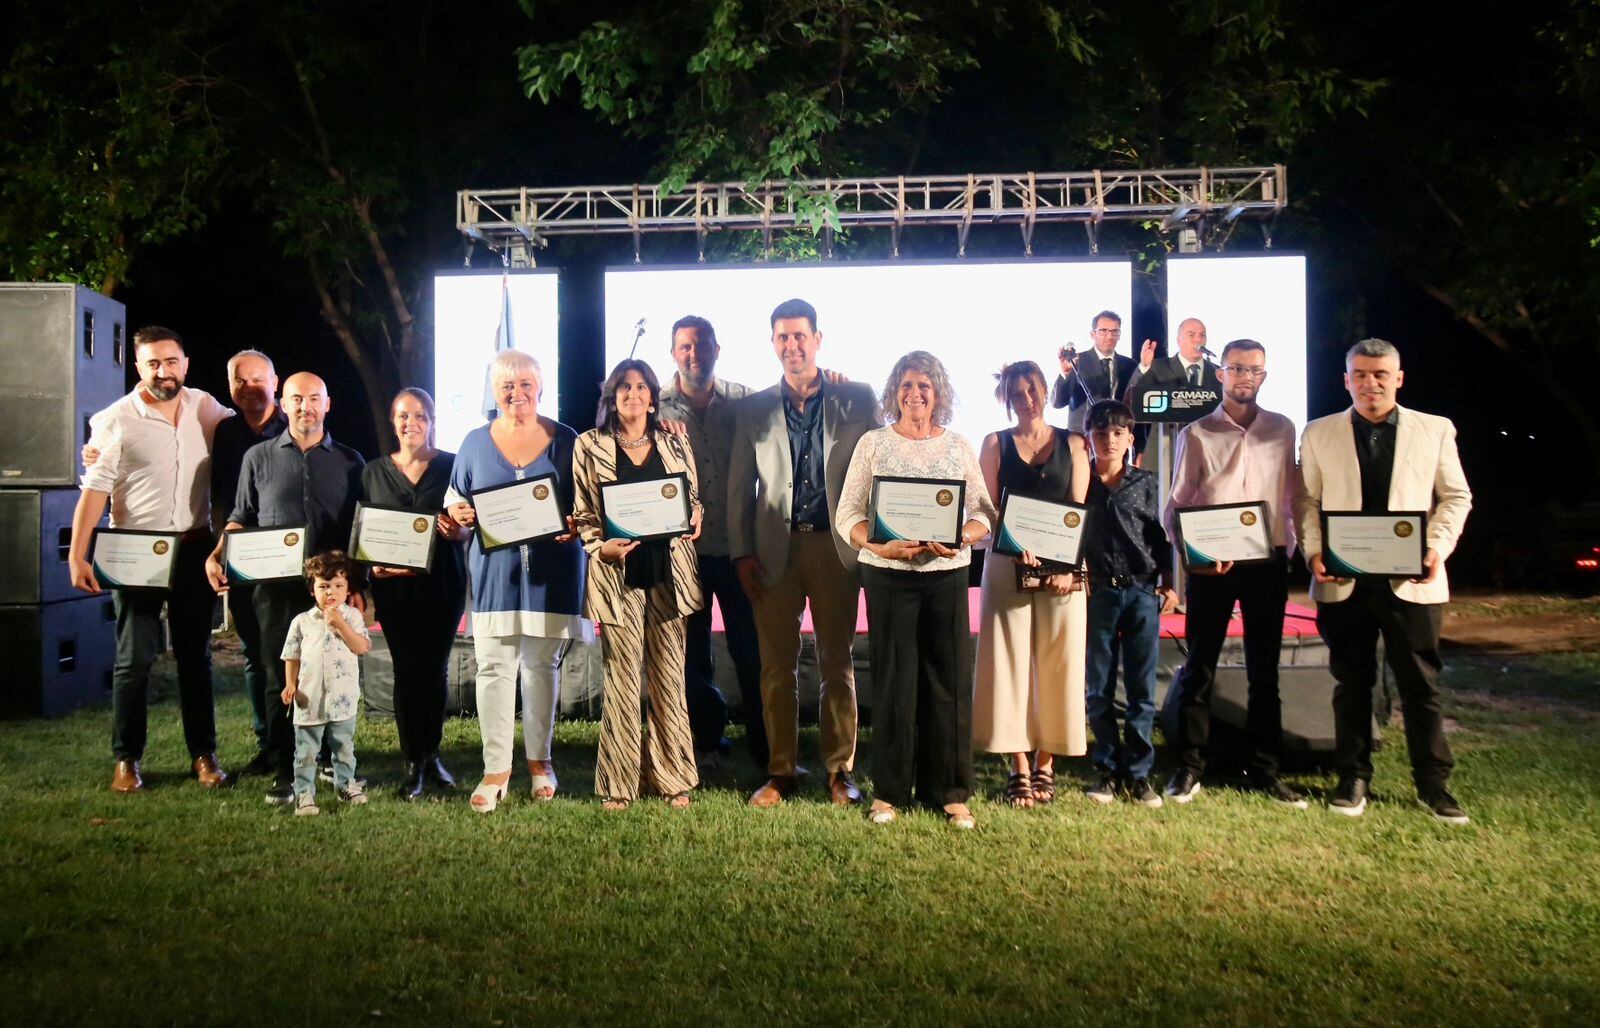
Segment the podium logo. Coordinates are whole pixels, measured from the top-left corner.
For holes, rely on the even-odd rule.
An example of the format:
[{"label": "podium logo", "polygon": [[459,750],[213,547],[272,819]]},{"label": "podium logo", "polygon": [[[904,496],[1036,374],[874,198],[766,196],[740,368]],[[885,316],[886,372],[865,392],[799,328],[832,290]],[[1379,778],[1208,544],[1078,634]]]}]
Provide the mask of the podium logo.
[{"label": "podium logo", "polygon": [[422,534],[426,532],[428,527],[428,519],[419,517],[413,521],[413,529],[415,533]]},{"label": "podium logo", "polygon": [[1143,397],[1142,409],[1145,414],[1157,414],[1167,412],[1170,406],[1170,399],[1167,390],[1151,391]]}]

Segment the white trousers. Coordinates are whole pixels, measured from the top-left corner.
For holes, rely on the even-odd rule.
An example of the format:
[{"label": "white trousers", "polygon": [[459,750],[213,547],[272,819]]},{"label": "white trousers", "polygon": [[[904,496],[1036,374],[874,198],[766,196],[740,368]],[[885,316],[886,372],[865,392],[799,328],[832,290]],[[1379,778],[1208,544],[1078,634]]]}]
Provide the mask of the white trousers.
[{"label": "white trousers", "polygon": [[515,731],[516,693],[520,670],[525,752],[528,760],[550,761],[554,722],[559,692],[559,664],[571,640],[520,635],[506,636],[474,635],[474,647],[477,666],[476,697],[486,776],[511,770]]}]

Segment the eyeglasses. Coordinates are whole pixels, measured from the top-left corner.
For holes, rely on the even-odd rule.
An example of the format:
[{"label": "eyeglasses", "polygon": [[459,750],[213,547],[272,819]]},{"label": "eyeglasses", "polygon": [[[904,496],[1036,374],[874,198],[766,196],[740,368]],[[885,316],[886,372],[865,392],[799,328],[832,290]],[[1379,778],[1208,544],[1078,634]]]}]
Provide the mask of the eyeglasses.
[{"label": "eyeglasses", "polygon": [[1121,330],[1115,328],[1111,329],[1097,328],[1093,330],[1093,334],[1100,335],[1107,335],[1115,337],[1119,337],[1121,334]]},{"label": "eyeglasses", "polygon": [[1266,373],[1266,368],[1251,367],[1234,364],[1222,366],[1220,370],[1227,372],[1233,375],[1242,377],[1259,378],[1264,377]]}]

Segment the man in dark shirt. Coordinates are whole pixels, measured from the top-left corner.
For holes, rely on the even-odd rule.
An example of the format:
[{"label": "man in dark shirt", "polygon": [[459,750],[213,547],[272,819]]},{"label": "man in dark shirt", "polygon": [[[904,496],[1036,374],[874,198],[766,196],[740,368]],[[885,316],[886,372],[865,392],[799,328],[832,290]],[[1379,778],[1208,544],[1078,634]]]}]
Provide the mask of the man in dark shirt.
[{"label": "man in dark shirt", "polygon": [[[303,372],[290,376],[283,385],[283,406],[290,422],[286,433],[252,448],[245,456],[233,511],[226,529],[305,525],[307,554],[347,547],[364,460],[356,451],[333,441],[323,428],[330,401],[325,383],[316,375]],[[266,798],[269,803],[286,804],[294,801],[292,782],[293,734],[288,708],[277,698],[285,686],[282,653],[290,622],[311,605],[304,584],[299,578],[256,583],[252,602],[260,627],[269,751],[276,779]],[[207,573],[218,592],[229,589],[222,561],[224,543],[220,541],[207,562]],[[352,601],[360,606],[356,583],[352,583]]]},{"label": "man in dark shirt", "polygon": [[[1347,352],[1345,380],[1352,407],[1308,423],[1301,439],[1301,486],[1294,501],[1301,548],[1312,573],[1319,631],[1328,647],[1334,690],[1336,788],[1328,809],[1351,818],[1365,813],[1372,773],[1372,696],[1377,674],[1376,648],[1379,637],[1403,707],[1407,748],[1418,799],[1439,821],[1465,825],[1469,818],[1447,787],[1455,762],[1443,728],[1440,643],[1443,607],[1450,597],[1444,563],[1454,549],[1471,508],[1471,493],[1458,456],[1455,427],[1448,419],[1399,406],[1396,395],[1405,380],[1397,348],[1383,339],[1366,339]],[[1412,580],[1362,575],[1353,581],[1330,574],[1325,564],[1322,513],[1357,511],[1368,514],[1426,510],[1423,574]]]},{"label": "man in dark shirt", "polygon": [[[245,453],[256,444],[283,435],[289,422],[276,401],[278,381],[271,358],[257,350],[244,350],[231,357],[227,365],[230,394],[239,416],[221,422],[213,440],[211,486],[213,527],[219,537],[233,508]],[[265,667],[259,625],[254,612],[252,587],[241,583],[231,589],[228,596],[229,612],[239,639],[243,658],[245,688],[250,701],[258,751],[254,758],[236,773],[266,775],[273,770],[267,744],[268,719],[264,698]]]},{"label": "man in dark shirt", "polygon": [[[1119,785],[1125,783],[1130,799],[1148,808],[1162,807],[1161,796],[1148,781],[1154,761],[1155,688],[1161,614],[1175,609],[1179,598],[1170,586],[1171,548],[1161,522],[1156,475],[1125,462],[1134,435],[1132,411],[1118,401],[1101,401],[1092,407],[1088,421],[1095,462],[1088,493],[1083,557],[1090,579],[1086,641],[1086,692],[1088,720],[1095,739],[1092,758],[1100,777],[1085,793],[1096,802],[1112,803]],[[1114,658],[1121,648],[1126,696],[1125,731],[1120,740],[1113,705],[1116,681]]]}]

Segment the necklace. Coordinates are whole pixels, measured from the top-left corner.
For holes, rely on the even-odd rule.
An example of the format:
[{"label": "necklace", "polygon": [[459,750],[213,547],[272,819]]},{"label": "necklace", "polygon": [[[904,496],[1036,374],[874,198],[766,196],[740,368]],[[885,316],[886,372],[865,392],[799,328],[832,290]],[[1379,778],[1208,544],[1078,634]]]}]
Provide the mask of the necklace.
[{"label": "necklace", "polygon": [[614,433],[614,437],[618,445],[625,449],[637,449],[649,445],[651,440],[648,434],[632,440],[626,439],[619,434]]}]

